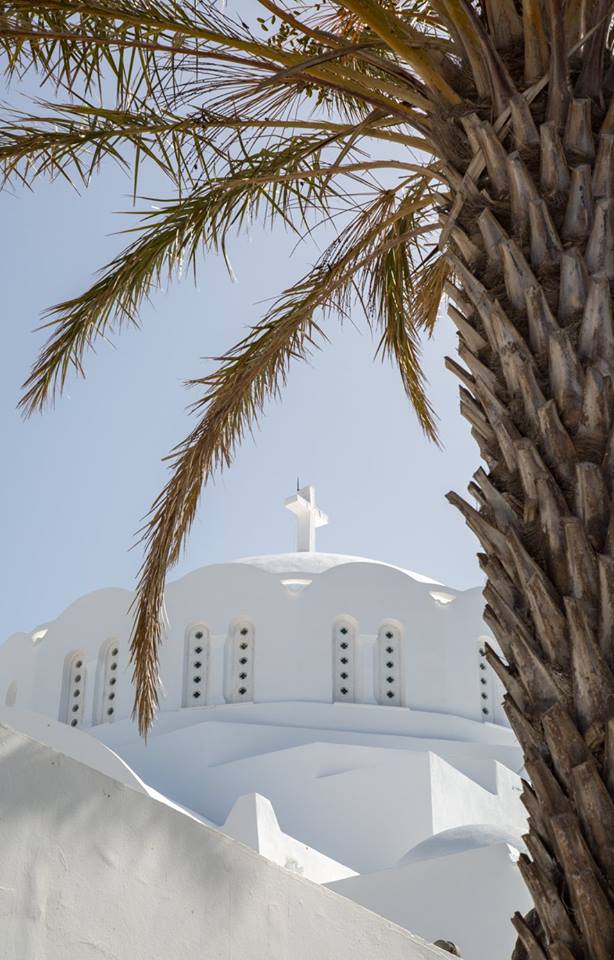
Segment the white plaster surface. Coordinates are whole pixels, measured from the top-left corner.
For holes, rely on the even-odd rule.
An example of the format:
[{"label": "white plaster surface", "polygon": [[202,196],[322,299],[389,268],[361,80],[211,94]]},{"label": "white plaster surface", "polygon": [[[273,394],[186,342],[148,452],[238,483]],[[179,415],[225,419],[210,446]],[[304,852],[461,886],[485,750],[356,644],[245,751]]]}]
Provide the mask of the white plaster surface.
[{"label": "white plaster surface", "polygon": [[399,860],[399,865],[406,865],[452,855],[504,843],[508,845],[512,851],[528,853],[520,831],[512,826],[496,826],[489,824],[472,824],[444,830],[421,842],[413,848]]},{"label": "white plaster surface", "polygon": [[[169,628],[161,651],[161,709],[146,745],[131,720],[132,698],[128,657],[132,593],[116,589],[101,590],[79,599],[54,620],[11,638],[0,649],[0,718],[66,755],[162,804],[198,826],[212,824],[289,872],[320,884],[335,883],[348,896],[431,937],[448,937],[462,914],[465,960],[484,960],[464,931],[483,927],[480,882],[492,892],[492,936],[506,942],[512,934],[507,918],[527,900],[515,866],[499,852],[525,830],[526,815],[520,802],[521,753],[500,707],[501,687],[480,652],[489,633],[482,620],[481,590],[458,591],[398,567],[360,558],[303,551],[204,567],[167,586],[166,600]],[[355,624],[351,685],[355,702],[332,702],[340,667],[333,641],[339,621]],[[381,642],[385,623],[398,624],[402,657],[394,664],[397,704],[379,703],[386,680]],[[67,688],[67,664],[77,651],[84,668],[78,694]],[[78,697],[80,729],[58,721],[73,718],[71,696]],[[249,663],[240,667],[242,628],[249,642]],[[109,645],[119,650],[110,687]],[[466,883],[479,862],[479,883]],[[415,908],[431,890],[431,906]],[[452,864],[442,879],[444,859]]]},{"label": "white plaster surface", "polygon": [[150,790],[122,759],[109,748],[82,731],[72,729],[65,724],[33,712],[0,705],[0,722],[17,729],[24,735],[46,744],[52,749],[89,766],[123,784],[146,794]]},{"label": "white plaster surface", "polygon": [[271,802],[266,798],[254,793],[240,797],[235,803],[222,828],[224,833],[246,844],[269,860],[319,884],[323,884],[357,875],[352,870],[313,849],[281,831]]},{"label": "white plaster surface", "polygon": [[[274,705],[246,704],[182,712],[181,717],[168,715],[158,724],[146,746],[120,723],[104,726],[105,742],[124,757],[140,777],[180,803],[221,825],[239,796],[257,791],[272,802],[283,831],[349,867],[363,871],[392,865],[411,847],[438,830],[482,821],[524,829],[525,817],[519,802],[520,778],[509,766],[521,765],[521,757],[508,729],[456,720],[447,716],[427,718],[420,713],[421,725],[413,726],[411,711],[353,705],[319,705],[299,703]],[[379,811],[386,811],[375,834],[363,828]],[[194,718],[190,725],[181,723],[187,712]],[[301,726],[317,719],[320,726]],[[438,737],[417,736],[433,731]],[[364,732],[370,721],[374,733]],[[446,734],[467,739],[444,739]],[[472,733],[483,741],[471,742]]]},{"label": "white plaster surface", "polygon": [[[361,873],[383,868],[397,861],[409,848],[438,830],[482,819],[503,825],[516,821],[520,829],[525,820],[512,790],[491,794],[431,753],[395,751],[314,743],[287,751],[281,750],[209,768],[206,778],[193,791],[177,797],[180,802],[217,822],[223,821],[235,798],[253,789],[271,799],[283,830]],[[373,819],[374,811],[378,811],[376,835],[365,828]]]},{"label": "white plaster surface", "polygon": [[235,562],[253,565],[270,572],[288,575],[297,574],[318,574],[337,566],[356,563],[372,563],[398,570],[420,583],[436,585],[440,585],[439,581],[407,569],[383,562],[352,555],[329,554],[315,552],[298,552],[257,556],[242,558]]},{"label": "white plaster surface", "polygon": [[458,945],[465,960],[509,960],[516,940],[515,932],[509,920],[515,909],[525,914],[533,905],[515,863],[519,852],[504,841],[480,844],[458,851],[458,837],[446,855],[447,843],[440,844],[439,856],[431,856],[385,870],[332,883],[330,887],[397,923],[427,938],[450,940]]},{"label": "white plaster surface", "polygon": [[365,960],[445,960],[442,952],[346,899],[278,867],[231,838],[146,795],[3,725],[0,729],[0,940],[3,960],[203,960]]},{"label": "white plaster surface", "polygon": [[[489,667],[480,673],[479,638],[487,633],[482,620],[483,601],[479,589],[460,592],[445,588],[454,601],[444,604],[432,596],[431,582],[419,582],[412,574],[390,565],[314,553],[297,553],[270,558],[204,567],[169,585],[165,596],[169,627],[161,652],[162,713],[184,707],[185,643],[187,629],[202,621],[210,635],[208,670],[198,707],[225,703],[225,660],[229,633],[238,618],[246,618],[254,626],[254,701],[261,703],[301,701],[319,703],[332,703],[332,631],[336,617],[349,614],[357,624],[358,638],[354,671],[357,700],[372,704],[376,702],[377,677],[375,644],[381,622],[395,620],[402,626],[401,704],[415,710],[507,725],[499,706],[501,688]],[[131,622],[128,612],[133,596],[127,591],[109,588],[82,597],[46,626],[45,636],[34,644],[30,635],[17,634],[0,648],[0,702],[4,701],[11,683],[17,684],[16,705],[59,719],[66,657],[77,650],[82,653],[88,675],[84,695],[84,727],[95,725],[100,715],[101,652],[112,638],[119,648],[113,719],[130,718],[132,706],[128,652]],[[302,573],[312,582],[297,591],[284,585],[285,578]]]}]

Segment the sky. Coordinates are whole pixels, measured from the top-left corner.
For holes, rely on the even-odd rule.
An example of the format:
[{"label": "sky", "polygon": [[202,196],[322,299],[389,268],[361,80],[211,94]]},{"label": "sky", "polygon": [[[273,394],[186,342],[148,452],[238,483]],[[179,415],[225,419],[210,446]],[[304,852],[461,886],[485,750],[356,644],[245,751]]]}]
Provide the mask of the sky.
[{"label": "sky", "polygon": [[[134,534],[168,474],[162,458],[190,431],[193,420],[186,407],[198,396],[183,383],[213,368],[209,359],[227,350],[261,317],[272,298],[306,271],[319,255],[314,242],[300,245],[286,231],[254,229],[230,242],[233,280],[219,255],[203,255],[195,285],[190,275],[156,292],[141,313],[141,329],[123,329],[87,357],[85,381],[73,377],[54,408],[25,422],[16,409],[21,384],[46,335],[35,330],[46,307],[80,293],[127,239],[116,234],[127,221],[115,212],[131,209],[130,182],[117,167],[109,167],[80,195],[64,182],[38,181],[33,192],[18,189],[0,194],[0,283],[4,341],[0,357],[0,412],[3,443],[0,508],[4,560],[0,639],[52,619],[81,595],[107,586],[133,587],[142,555]],[[439,416],[442,450],[424,439],[393,366],[374,357],[376,344],[358,308],[343,324],[330,317],[324,326],[330,341],[305,364],[294,364],[281,402],[270,402],[253,437],[245,439],[231,468],[205,490],[185,554],[170,576],[171,580],[204,564],[295,549],[295,519],[282,505],[298,482],[315,484],[319,506],[329,514],[329,525],[318,531],[318,550],[373,558],[406,567],[461,589],[483,582],[475,556],[478,544],[444,496],[451,488],[462,493],[479,463],[477,450],[458,409],[457,383],[443,367],[443,357],[455,351],[456,334],[443,312],[433,339],[423,349],[431,399]],[[148,196],[167,196],[169,188],[157,174],[147,181]]]}]

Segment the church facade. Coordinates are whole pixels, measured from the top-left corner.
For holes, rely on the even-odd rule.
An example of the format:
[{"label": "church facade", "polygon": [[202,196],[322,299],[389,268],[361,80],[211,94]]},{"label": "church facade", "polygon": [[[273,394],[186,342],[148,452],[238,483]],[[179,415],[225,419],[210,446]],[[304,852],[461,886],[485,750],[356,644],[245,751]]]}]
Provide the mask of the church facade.
[{"label": "church facade", "polygon": [[[17,737],[24,735],[74,762],[188,818],[192,829],[254,851],[309,890],[316,884],[324,905],[349,901],[369,909],[357,913],[368,930],[374,912],[389,934],[399,927],[430,943],[440,940],[456,943],[465,960],[505,960],[515,939],[508,917],[531,906],[514,862],[523,848],[525,814],[520,800],[522,756],[501,708],[502,687],[486,661],[484,643],[494,644],[483,622],[481,589],[458,591],[398,567],[360,558],[316,552],[315,529],[327,521],[308,486],[285,504],[297,515],[297,551],[204,567],[167,586],[168,631],[161,653],[161,709],[147,744],[141,740],[131,719],[132,695],[128,658],[131,593],[121,590],[101,590],[78,600],[53,621],[0,645],[0,722]],[[0,776],[16,753],[0,754]],[[224,872],[232,887],[232,868]],[[266,901],[266,882],[258,895]]]}]

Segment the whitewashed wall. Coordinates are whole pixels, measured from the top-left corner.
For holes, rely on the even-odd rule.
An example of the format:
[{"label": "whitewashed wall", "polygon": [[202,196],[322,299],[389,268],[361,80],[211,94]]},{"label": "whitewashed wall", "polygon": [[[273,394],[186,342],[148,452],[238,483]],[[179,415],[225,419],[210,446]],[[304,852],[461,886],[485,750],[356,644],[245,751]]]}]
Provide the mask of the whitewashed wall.
[{"label": "whitewashed wall", "polygon": [[440,851],[438,856],[383,871],[341,880],[329,885],[333,889],[425,937],[449,939],[458,945],[465,960],[509,960],[516,941],[516,934],[509,918],[516,909],[525,915],[533,905],[515,862],[517,851],[501,842],[461,852]]},{"label": "whitewashed wall", "polygon": [[0,733],[0,935],[3,960],[200,960],[229,960],[314,960],[443,960],[447,955],[346,899],[271,864],[250,849],[170,807],[2,725]]}]

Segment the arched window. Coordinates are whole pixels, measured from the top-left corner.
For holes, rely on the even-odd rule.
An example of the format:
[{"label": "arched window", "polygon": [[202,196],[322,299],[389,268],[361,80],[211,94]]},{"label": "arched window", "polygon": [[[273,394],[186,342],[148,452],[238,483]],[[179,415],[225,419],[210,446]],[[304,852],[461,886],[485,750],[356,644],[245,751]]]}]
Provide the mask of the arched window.
[{"label": "arched window", "polygon": [[481,718],[484,722],[490,721],[494,723],[494,715],[495,709],[498,704],[498,699],[495,684],[495,675],[488,663],[486,659],[486,644],[493,641],[487,637],[481,636],[478,641],[478,646],[477,650],[478,656],[479,696],[479,702]]},{"label": "arched window", "polygon": [[402,632],[400,624],[395,621],[391,620],[383,622],[378,631],[377,640],[377,646],[376,697],[378,702],[383,705],[400,706],[402,702],[401,684],[402,638]]},{"label": "arched window", "polygon": [[353,702],[355,698],[355,650],[357,631],[356,622],[350,616],[343,616],[336,619],[333,629],[333,700],[340,702]]},{"label": "arched window", "polygon": [[114,638],[107,641],[101,649],[98,666],[97,723],[111,722],[115,719],[117,712],[117,688],[119,672],[119,659],[120,649],[118,641]]},{"label": "arched window", "polygon": [[81,651],[75,651],[66,656],[64,668],[63,687],[59,719],[73,727],[79,727],[83,725],[86,687],[86,671],[84,655]]},{"label": "arched window", "polygon": [[209,660],[209,650],[210,632],[208,627],[202,623],[195,623],[186,630],[185,645],[183,703],[184,707],[201,706],[207,702],[207,687]]},{"label": "arched window", "polygon": [[225,697],[228,702],[254,701],[254,669],[255,635],[254,625],[251,621],[241,619],[231,625],[230,632],[226,642],[226,656],[227,666],[225,676]]},{"label": "arched window", "polygon": [[5,699],[5,706],[14,706],[16,702],[17,696],[17,683],[13,680],[9,685],[6,692]]}]

